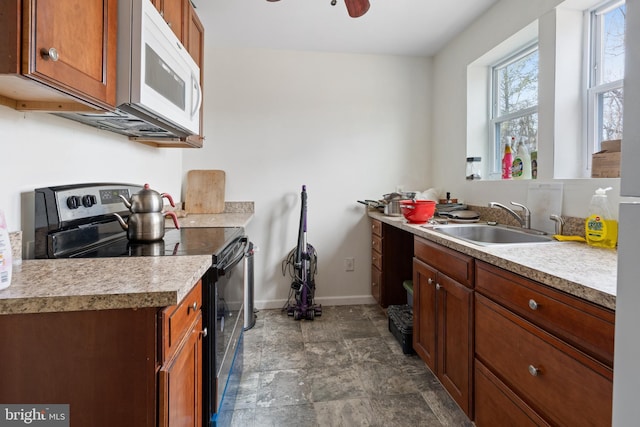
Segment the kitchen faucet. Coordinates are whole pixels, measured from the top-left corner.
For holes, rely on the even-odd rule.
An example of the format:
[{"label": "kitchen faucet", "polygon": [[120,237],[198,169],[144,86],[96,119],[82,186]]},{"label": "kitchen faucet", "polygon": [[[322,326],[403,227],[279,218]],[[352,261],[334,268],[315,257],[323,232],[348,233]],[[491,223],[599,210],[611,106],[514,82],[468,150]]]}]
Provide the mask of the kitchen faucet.
[{"label": "kitchen faucet", "polygon": [[510,208],[500,203],[496,202],[491,202],[487,205],[490,207],[497,207],[501,208],[505,210],[513,216],[519,223],[522,228],[526,229],[530,229],[530,225],[531,213],[529,209],[525,206],[521,204],[512,201],[511,204],[515,206],[522,208],[522,217],[520,215]]}]

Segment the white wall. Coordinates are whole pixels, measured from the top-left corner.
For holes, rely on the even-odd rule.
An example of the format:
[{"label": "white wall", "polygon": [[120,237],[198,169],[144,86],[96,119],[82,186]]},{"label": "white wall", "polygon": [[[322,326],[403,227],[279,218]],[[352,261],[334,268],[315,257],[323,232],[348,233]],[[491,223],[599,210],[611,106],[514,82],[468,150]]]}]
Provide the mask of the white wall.
[{"label": "white wall", "polygon": [[[184,151],[183,169],[224,169],[226,173],[226,200],[255,200],[256,214],[247,231],[260,250],[256,258],[256,306],[281,307],[288,296],[290,279],[282,276],[281,263],[296,243],[300,209],[300,190],[304,183],[308,189],[308,240],[318,251],[317,299],[319,303],[330,304],[370,302],[370,224],[358,199],[377,199],[403,185],[406,190],[425,190],[430,180],[430,157],[428,135],[430,127],[430,59],[418,58],[259,50],[225,50],[208,48],[206,52],[205,101],[205,148],[195,151]],[[345,272],[344,262],[345,257],[355,257],[355,272]],[[201,13],[206,28],[206,10]]]},{"label": "white wall", "polygon": [[[550,0],[533,2],[526,0],[502,0],[483,15],[442,49],[433,59],[433,91],[432,146],[433,186],[447,188],[455,197],[463,199],[468,203],[482,205],[490,201],[526,203],[529,181],[465,181],[467,89],[467,66],[534,20],[540,17],[540,29],[555,29],[555,16],[552,9],[562,1]],[[539,147],[539,181],[551,181],[554,176],[554,143],[564,143],[553,139],[564,133],[553,126],[566,126],[566,121],[560,121],[556,116],[555,88],[558,83],[555,71],[556,51],[547,33],[540,38],[540,62]],[[585,217],[591,196],[596,188],[612,186],[613,190],[608,193],[613,205],[617,206],[619,199],[619,179],[565,179],[554,182],[564,182],[563,215]],[[582,159],[560,159],[555,162],[560,165],[564,162],[582,162]]]},{"label": "white wall", "polygon": [[22,113],[0,105],[0,209],[5,211],[10,231],[23,230],[23,246],[33,238],[33,190],[38,187],[89,182],[127,182],[143,184],[147,182],[155,189],[172,194],[180,194],[182,150],[168,149],[161,150],[130,141],[123,136],[96,129],[45,113]]}]

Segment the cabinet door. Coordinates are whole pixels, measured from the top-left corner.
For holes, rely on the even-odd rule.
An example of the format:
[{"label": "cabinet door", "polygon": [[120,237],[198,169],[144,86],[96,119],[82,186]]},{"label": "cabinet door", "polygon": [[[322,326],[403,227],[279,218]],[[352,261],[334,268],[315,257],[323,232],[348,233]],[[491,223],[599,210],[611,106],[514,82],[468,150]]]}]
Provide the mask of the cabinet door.
[{"label": "cabinet door", "polygon": [[189,0],[162,0],[162,14],[164,19],[177,37],[185,45],[185,36],[183,33],[184,24],[186,21],[185,17],[186,7],[185,7]]},{"label": "cabinet door", "polygon": [[438,350],[437,375],[443,385],[465,413],[470,416],[471,398],[471,386],[473,354],[472,331],[472,290],[439,272],[437,276],[436,288],[437,310],[437,346]]},{"label": "cabinet door", "polygon": [[24,53],[23,74],[49,85],[61,89],[98,105],[110,107],[115,106],[116,75],[117,0],[71,0],[41,1],[31,0],[24,3],[25,20],[27,27],[23,37],[28,37],[28,41],[23,39]]},{"label": "cabinet door", "polygon": [[201,86],[203,81],[204,49],[204,28],[193,6],[187,1],[188,8],[187,9],[188,14],[187,17],[187,27],[185,33],[186,39],[184,42],[185,47],[201,70]]},{"label": "cabinet door", "polygon": [[202,333],[202,318],[200,314],[185,338],[182,346],[175,354],[173,358],[162,367],[159,373],[160,426],[167,427],[198,427],[202,426]]},{"label": "cabinet door", "polygon": [[435,374],[437,361],[436,352],[436,292],[435,288],[437,275],[436,271],[424,263],[414,258],[413,263],[413,287],[414,291],[413,308],[414,319],[413,324],[413,347],[416,352]]}]

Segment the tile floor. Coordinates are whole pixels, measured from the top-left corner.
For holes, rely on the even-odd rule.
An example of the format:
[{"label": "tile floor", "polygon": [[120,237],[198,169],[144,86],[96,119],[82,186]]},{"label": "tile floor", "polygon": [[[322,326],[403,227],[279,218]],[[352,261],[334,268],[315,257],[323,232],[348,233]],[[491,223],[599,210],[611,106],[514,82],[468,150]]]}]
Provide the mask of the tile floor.
[{"label": "tile floor", "polygon": [[400,345],[389,331],[387,317],[377,305],[323,307],[323,315],[312,321],[296,321],[280,310],[259,311],[255,327],[244,333],[244,368],[235,405],[222,411],[219,417],[219,425],[248,427],[278,426],[387,426],[473,426],[417,355],[404,355]]}]

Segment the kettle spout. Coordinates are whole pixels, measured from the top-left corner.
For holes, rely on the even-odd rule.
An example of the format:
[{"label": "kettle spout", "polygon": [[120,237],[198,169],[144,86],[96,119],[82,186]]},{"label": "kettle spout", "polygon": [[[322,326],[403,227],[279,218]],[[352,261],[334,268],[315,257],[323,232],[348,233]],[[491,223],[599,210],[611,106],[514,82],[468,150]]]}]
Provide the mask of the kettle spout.
[{"label": "kettle spout", "polygon": [[120,215],[116,213],[112,213],[112,215],[116,217],[117,220],[123,229],[124,230],[128,230],[128,225]]},{"label": "kettle spout", "polygon": [[129,200],[127,200],[127,198],[121,194],[117,195],[121,198],[125,206],[129,209],[130,209],[132,205],[131,204]]}]

